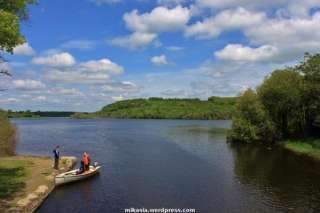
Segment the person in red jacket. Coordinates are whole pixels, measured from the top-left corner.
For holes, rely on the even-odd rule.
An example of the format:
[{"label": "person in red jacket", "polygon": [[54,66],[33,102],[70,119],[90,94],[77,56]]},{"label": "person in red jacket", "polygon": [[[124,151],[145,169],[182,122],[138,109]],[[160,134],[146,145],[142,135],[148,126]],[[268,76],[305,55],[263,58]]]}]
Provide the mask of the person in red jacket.
[{"label": "person in red jacket", "polygon": [[90,167],[90,162],[91,160],[89,155],[88,155],[85,151],[83,155],[83,159],[85,170],[86,171],[88,171]]}]

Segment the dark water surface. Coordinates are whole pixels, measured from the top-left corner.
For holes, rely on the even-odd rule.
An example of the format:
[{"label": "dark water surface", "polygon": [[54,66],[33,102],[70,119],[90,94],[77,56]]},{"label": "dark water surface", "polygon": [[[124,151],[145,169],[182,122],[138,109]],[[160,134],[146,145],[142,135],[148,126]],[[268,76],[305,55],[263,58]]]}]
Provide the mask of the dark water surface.
[{"label": "dark water surface", "polygon": [[226,136],[224,131],[211,129],[215,128],[227,128],[232,124],[228,121],[181,121],[159,120],[75,120],[62,118],[23,120],[14,120],[19,129],[20,142],[18,146],[18,153],[38,155],[51,155],[55,145],[60,145],[62,154],[81,157],[81,153],[85,151],[89,152],[93,161],[97,161],[103,166],[100,175],[85,181],[57,188],[37,212],[73,213],[82,212],[124,212],[124,208],[194,208],[199,212],[209,213],[214,212],[320,212],[320,169],[319,164],[304,158],[292,154],[279,148],[268,149],[263,147],[248,146],[244,145],[232,146],[226,143]]}]

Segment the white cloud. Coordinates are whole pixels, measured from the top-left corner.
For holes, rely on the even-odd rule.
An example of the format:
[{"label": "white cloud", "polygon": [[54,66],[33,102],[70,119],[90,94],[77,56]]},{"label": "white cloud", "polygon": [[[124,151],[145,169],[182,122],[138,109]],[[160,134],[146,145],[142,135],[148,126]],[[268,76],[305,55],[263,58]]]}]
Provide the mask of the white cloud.
[{"label": "white cloud", "polygon": [[226,60],[237,61],[246,61],[250,62],[259,61],[269,61],[273,58],[277,56],[278,52],[277,48],[276,48],[272,46],[266,45],[256,48],[247,47],[240,44],[229,44],[223,49],[216,52],[215,51],[215,56],[220,59]]},{"label": "white cloud", "polygon": [[62,70],[64,71],[58,70],[50,70],[46,72],[45,77],[47,80],[60,83],[66,83],[87,84],[103,84],[110,79],[110,75],[103,73],[94,73],[82,72],[71,70]]},{"label": "white cloud", "polygon": [[46,86],[40,81],[27,79],[25,80],[13,80],[12,83],[14,88],[20,90],[40,90],[45,88]]},{"label": "white cloud", "polygon": [[102,91],[110,93],[123,93],[125,94],[134,93],[138,91],[139,91],[140,87],[135,84],[135,83],[128,81],[124,81],[120,82],[110,82],[102,87]]},{"label": "white cloud", "polygon": [[66,52],[61,52],[63,53],[58,53],[42,57],[36,57],[32,59],[32,63],[34,64],[43,65],[53,66],[60,67],[66,67],[74,65],[76,62],[74,58],[71,54]]},{"label": "white cloud", "polygon": [[48,69],[45,72],[45,78],[50,81],[64,83],[88,84],[101,84],[105,83],[110,80],[112,75],[122,74],[124,71],[123,67],[117,64],[106,58],[99,60],[92,60],[84,62],[78,63],[71,67],[68,67]]},{"label": "white cloud", "polygon": [[47,97],[45,96],[37,96],[32,99],[34,101],[39,101],[40,102],[48,100],[47,99]]},{"label": "white cloud", "polygon": [[51,94],[55,94],[54,95],[60,94],[58,95],[76,96],[83,96],[84,94],[80,91],[78,89],[72,88],[68,89],[70,88],[54,88],[48,92]]},{"label": "white cloud", "polygon": [[28,56],[36,54],[35,53],[35,51],[33,49],[29,44],[30,43],[25,43],[20,45],[19,45],[14,48],[13,53],[16,55],[24,55]]},{"label": "white cloud", "polygon": [[315,52],[319,51],[320,47],[320,32],[314,29],[320,29],[320,11],[312,16],[307,18],[299,18],[283,19],[285,18],[270,19],[266,21],[261,25],[256,26],[253,28],[249,28],[244,31],[245,35],[248,37],[252,44],[259,45],[270,45],[276,47],[281,51],[279,60],[294,60],[298,57],[300,57],[306,52]]},{"label": "white cloud", "polygon": [[79,64],[80,68],[91,72],[104,72],[114,74],[119,74],[123,73],[124,70],[123,67],[122,67],[108,59],[103,59],[99,60],[93,60],[81,63]]},{"label": "white cloud", "polygon": [[137,10],[133,10],[133,11],[124,15],[124,20],[126,24],[127,28],[133,31],[142,32],[156,33],[165,32],[176,31],[183,28],[187,23],[191,17],[189,9],[179,6],[172,9],[160,6],[155,8],[149,13],[139,14]]},{"label": "white cloud", "polygon": [[246,9],[242,8],[235,9],[225,10],[219,13],[215,16],[207,18],[202,21],[199,21],[187,27],[185,32],[186,36],[194,36],[198,38],[204,39],[213,38],[219,36],[223,31],[230,30],[240,29],[258,25],[266,18],[265,14],[261,12],[250,11]]},{"label": "white cloud", "polygon": [[221,9],[237,7],[239,6],[254,9],[275,9],[286,10],[290,15],[297,16],[304,16],[308,15],[308,12],[311,8],[319,6],[319,0],[303,0],[305,1],[297,0],[267,0],[269,1],[263,0],[196,0],[196,6],[202,8],[207,8],[205,7],[216,9]]},{"label": "white cloud", "polygon": [[2,104],[15,103],[21,101],[19,99],[10,97],[10,98],[3,99],[3,98],[0,99],[0,103]]},{"label": "white cloud", "polygon": [[153,64],[158,65],[166,65],[168,64],[166,56],[162,54],[162,55],[152,57],[150,60]]},{"label": "white cloud", "polygon": [[174,8],[168,8],[161,6],[154,8],[151,12],[147,13],[139,14],[138,10],[134,10],[129,13],[124,14],[123,18],[125,22],[128,29],[132,31],[132,35],[117,37],[111,40],[111,43],[119,46],[134,49],[144,47],[156,41],[159,33],[179,31],[179,30],[183,29],[190,19],[191,18],[191,14],[188,8],[178,6]]},{"label": "white cloud", "polygon": [[96,46],[96,42],[89,40],[71,40],[66,42],[61,45],[62,48],[73,49],[87,50],[92,49]]},{"label": "white cloud", "polygon": [[119,37],[115,38],[111,40],[111,44],[116,45],[122,47],[133,49],[144,47],[154,42],[157,37],[157,35],[153,33],[146,33],[136,32],[132,34],[127,36]]}]

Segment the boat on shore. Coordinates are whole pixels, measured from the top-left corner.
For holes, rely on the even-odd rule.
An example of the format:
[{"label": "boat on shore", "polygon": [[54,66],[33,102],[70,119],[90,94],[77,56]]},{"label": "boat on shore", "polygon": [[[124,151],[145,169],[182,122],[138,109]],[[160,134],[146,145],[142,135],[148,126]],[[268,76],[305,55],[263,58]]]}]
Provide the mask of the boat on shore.
[{"label": "boat on shore", "polygon": [[89,170],[79,174],[79,170],[78,169],[67,172],[60,174],[55,177],[55,184],[56,186],[69,183],[78,181],[86,179],[93,176],[98,173],[101,167],[102,166],[90,166]]}]

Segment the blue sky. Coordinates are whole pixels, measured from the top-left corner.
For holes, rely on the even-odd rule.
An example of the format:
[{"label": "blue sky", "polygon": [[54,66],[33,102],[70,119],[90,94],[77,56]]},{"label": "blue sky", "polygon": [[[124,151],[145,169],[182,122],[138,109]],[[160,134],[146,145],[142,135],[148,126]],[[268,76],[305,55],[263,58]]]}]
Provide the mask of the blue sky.
[{"label": "blue sky", "polygon": [[320,28],[319,0],[272,0],[266,1],[254,0],[79,0],[57,1],[39,0],[39,4],[30,7],[30,19],[22,24],[22,31],[28,42],[15,48],[13,55],[5,54],[8,63],[0,65],[12,71],[13,78],[1,76],[1,89],[8,89],[0,93],[0,107],[5,109],[24,110],[56,110],[95,111],[107,104],[119,100],[144,97],[191,98],[198,97],[204,100],[213,95],[222,96],[235,96],[250,87],[255,87],[273,70],[294,64],[302,59],[304,52],[319,53],[320,43],[320,32],[315,30]]}]

